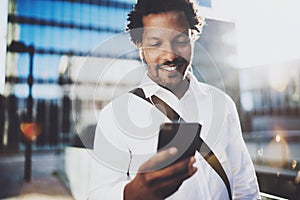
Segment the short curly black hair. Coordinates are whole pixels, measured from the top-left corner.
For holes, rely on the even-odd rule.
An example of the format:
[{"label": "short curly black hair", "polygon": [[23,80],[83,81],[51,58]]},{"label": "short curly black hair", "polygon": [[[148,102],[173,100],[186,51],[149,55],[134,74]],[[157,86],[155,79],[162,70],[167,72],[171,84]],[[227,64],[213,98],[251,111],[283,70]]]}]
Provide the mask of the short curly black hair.
[{"label": "short curly black hair", "polygon": [[152,14],[156,14],[164,12],[173,11],[183,11],[186,17],[189,24],[189,27],[194,35],[200,35],[202,28],[204,24],[204,19],[198,15],[198,10],[193,0],[138,0],[133,9],[128,15],[128,22],[126,30],[130,32],[131,40],[136,44],[142,42],[143,17]]}]

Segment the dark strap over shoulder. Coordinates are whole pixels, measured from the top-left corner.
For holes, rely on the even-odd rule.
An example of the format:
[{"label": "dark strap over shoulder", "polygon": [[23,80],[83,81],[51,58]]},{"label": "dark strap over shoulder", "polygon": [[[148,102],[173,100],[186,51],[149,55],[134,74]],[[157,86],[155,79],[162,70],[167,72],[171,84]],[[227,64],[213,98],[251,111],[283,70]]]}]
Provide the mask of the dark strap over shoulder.
[{"label": "dark strap over shoulder", "polygon": [[175,121],[177,122],[181,120],[182,122],[182,120],[179,114],[176,112],[167,104],[162,100],[156,96],[151,96],[151,100],[150,98],[146,98],[144,92],[141,88],[137,88],[135,89],[130,91],[130,93],[132,93],[147,101],[148,102],[153,105],[169,118],[171,121]]},{"label": "dark strap over shoulder", "polygon": [[[198,150],[201,155],[207,162],[216,172],[221,178],[226,186],[228,192],[229,198],[230,199],[232,199],[232,196],[230,184],[227,176],[223,168],[218,159],[214,153],[210,148],[203,140],[200,136],[200,139],[203,143],[199,146]],[[162,100],[156,96],[153,95],[150,101],[150,98],[146,98],[144,92],[141,88],[137,88],[135,89],[130,91],[130,93],[134,94],[157,107],[160,111],[164,113],[171,121],[178,121],[185,122],[179,114],[175,111],[167,104]]]}]

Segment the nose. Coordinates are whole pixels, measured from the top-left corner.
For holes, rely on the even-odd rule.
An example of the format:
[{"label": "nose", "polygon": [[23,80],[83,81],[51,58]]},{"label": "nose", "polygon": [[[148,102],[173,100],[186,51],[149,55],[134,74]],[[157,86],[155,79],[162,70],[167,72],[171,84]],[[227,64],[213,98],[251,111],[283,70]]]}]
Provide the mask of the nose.
[{"label": "nose", "polygon": [[177,59],[178,55],[176,52],[175,53],[173,48],[172,45],[166,45],[163,47],[162,48],[161,58],[165,61],[173,61],[176,57]]}]

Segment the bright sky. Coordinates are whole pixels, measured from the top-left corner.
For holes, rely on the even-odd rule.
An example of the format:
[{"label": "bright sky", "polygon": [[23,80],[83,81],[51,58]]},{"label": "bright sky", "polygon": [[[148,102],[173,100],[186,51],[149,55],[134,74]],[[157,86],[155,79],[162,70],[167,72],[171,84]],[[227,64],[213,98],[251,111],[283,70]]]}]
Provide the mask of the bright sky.
[{"label": "bright sky", "polygon": [[275,63],[292,60],[300,59],[300,11],[300,0],[225,0],[212,0],[212,9],[203,7],[200,7],[199,11],[203,15],[209,18],[224,21],[235,22],[236,26],[236,38],[238,62],[238,67],[242,68]]}]

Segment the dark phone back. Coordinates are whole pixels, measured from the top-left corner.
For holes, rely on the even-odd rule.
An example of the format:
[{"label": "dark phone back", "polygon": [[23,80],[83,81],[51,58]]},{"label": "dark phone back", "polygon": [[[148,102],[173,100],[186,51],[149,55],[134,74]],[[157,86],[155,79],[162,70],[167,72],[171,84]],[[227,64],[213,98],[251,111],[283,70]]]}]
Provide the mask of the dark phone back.
[{"label": "dark phone back", "polygon": [[161,150],[166,149],[172,147],[176,147],[178,150],[177,157],[173,159],[170,163],[174,162],[190,157],[194,155],[196,150],[200,148],[202,141],[201,143],[200,137],[201,125],[197,123],[163,123],[160,128],[158,144],[158,148],[156,149]]}]

